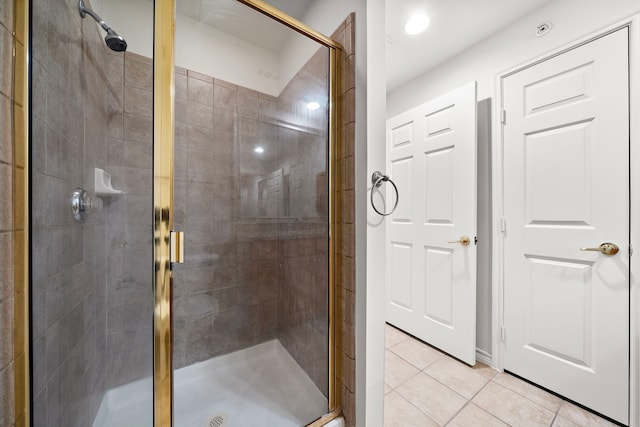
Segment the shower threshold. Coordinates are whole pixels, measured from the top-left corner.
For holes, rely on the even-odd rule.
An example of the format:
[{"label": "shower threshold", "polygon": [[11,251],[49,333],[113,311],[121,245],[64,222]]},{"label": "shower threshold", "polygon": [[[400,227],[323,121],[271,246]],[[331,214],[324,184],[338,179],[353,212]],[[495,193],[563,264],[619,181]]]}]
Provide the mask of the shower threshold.
[{"label": "shower threshold", "polygon": [[[211,420],[218,416],[226,418],[224,427],[250,427],[255,426],[302,427],[327,412],[327,399],[281,344],[278,340],[272,340],[255,346],[178,369],[174,374],[174,427],[208,427]],[[92,427],[152,427],[152,393],[151,379],[144,379],[109,390],[103,399]]]}]

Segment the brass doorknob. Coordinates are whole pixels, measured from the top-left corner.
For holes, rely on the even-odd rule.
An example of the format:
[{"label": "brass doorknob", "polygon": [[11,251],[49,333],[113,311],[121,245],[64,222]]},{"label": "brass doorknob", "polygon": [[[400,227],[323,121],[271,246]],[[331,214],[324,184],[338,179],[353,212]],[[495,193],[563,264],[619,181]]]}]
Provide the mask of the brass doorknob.
[{"label": "brass doorknob", "polygon": [[459,243],[463,245],[464,246],[468,246],[470,243],[470,238],[466,236],[462,236],[459,240],[455,241],[450,241],[447,243]]},{"label": "brass doorknob", "polygon": [[602,243],[599,247],[595,248],[580,248],[581,251],[595,251],[600,252],[605,255],[612,256],[618,253],[619,251],[619,247],[615,244],[607,242],[608,243]]}]

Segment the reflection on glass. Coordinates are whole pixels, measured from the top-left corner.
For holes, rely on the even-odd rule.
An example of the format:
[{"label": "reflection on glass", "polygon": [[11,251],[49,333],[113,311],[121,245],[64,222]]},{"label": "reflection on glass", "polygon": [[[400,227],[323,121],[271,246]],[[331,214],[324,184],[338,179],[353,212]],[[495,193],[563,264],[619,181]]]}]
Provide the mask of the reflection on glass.
[{"label": "reflection on glass", "polygon": [[[31,85],[33,104],[30,120],[34,133],[31,143],[32,221],[32,260],[31,279],[33,332],[32,336],[33,426],[151,426],[153,417],[153,385],[151,379],[153,366],[152,205],[152,58],[140,52],[151,50],[123,19],[130,16],[137,22],[139,31],[145,27],[152,31],[153,15],[151,3],[108,0],[85,3],[109,23],[129,43],[127,52],[115,52],[105,44],[104,31],[91,19],[81,19],[77,1],[31,2],[33,48],[30,59],[33,69]],[[80,187],[91,200],[91,208],[81,220],[74,219],[71,208],[71,196]],[[104,187],[110,176],[111,185],[122,192]],[[112,31],[107,38],[108,43],[114,43]],[[152,32],[142,38],[152,39]]]},{"label": "reflection on glass", "polygon": [[328,51],[305,37],[232,0],[202,3],[199,8],[179,0],[177,6],[176,132],[175,157],[175,227],[186,231],[186,262],[174,270],[174,314],[175,426],[199,425],[215,414],[224,414],[232,425],[304,426],[328,412],[328,188],[327,171],[328,147]]},{"label": "reflection on glass", "polygon": [[[186,233],[186,263],[174,267],[173,310],[174,426],[209,425],[213,419],[227,419],[230,425],[302,426],[327,413],[328,383],[328,50],[233,0],[199,1],[177,0],[176,37],[174,227]],[[153,124],[153,2],[145,0],[106,0],[91,2],[91,7],[128,41],[127,52],[115,53],[106,47],[101,29],[93,21],[81,20],[74,2],[33,2],[33,107],[32,116],[33,138],[32,287],[34,426],[151,426],[153,422],[153,297],[152,292]],[[68,200],[78,187],[103,204],[77,223],[72,217]],[[123,192],[96,193],[95,168],[112,177],[111,186]]]}]

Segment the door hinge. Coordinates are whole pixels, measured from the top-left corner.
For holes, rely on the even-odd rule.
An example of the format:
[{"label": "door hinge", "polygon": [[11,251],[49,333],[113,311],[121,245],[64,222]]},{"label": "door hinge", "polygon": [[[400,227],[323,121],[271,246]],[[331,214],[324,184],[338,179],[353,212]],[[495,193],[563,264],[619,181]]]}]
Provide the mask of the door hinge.
[{"label": "door hinge", "polygon": [[174,231],[170,231],[170,262],[175,263],[184,263],[184,232]]},{"label": "door hinge", "polygon": [[501,123],[504,125],[506,125],[506,111],[507,110],[503,109],[501,111]]},{"label": "door hinge", "polygon": [[500,339],[503,343],[506,339],[506,331],[505,326],[501,326],[500,329]]},{"label": "door hinge", "polygon": [[500,220],[500,228],[501,232],[505,233],[507,229],[507,223],[505,218],[503,216]]},{"label": "door hinge", "polygon": [[629,256],[632,256],[633,254],[633,248],[632,244],[629,244]]}]

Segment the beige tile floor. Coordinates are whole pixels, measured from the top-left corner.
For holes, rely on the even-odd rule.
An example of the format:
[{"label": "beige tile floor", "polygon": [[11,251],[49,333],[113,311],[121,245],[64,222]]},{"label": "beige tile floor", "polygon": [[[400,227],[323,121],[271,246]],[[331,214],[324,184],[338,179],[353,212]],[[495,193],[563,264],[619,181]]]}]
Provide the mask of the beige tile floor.
[{"label": "beige tile floor", "polygon": [[500,373],[481,363],[472,368],[388,325],[386,329],[384,427],[422,427],[441,426],[464,427],[507,426],[588,427],[615,426],[612,423],[508,374]]}]

